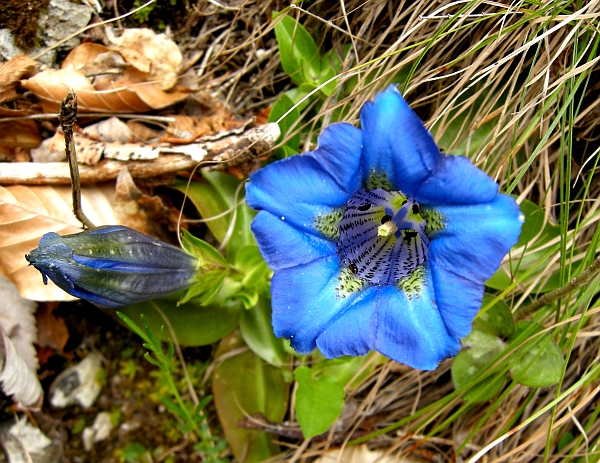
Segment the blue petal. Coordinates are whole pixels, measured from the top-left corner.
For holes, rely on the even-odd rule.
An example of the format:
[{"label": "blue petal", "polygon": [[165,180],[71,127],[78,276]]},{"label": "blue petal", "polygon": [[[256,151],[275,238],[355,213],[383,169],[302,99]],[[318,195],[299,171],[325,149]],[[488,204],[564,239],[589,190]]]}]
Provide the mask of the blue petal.
[{"label": "blue petal", "polygon": [[311,234],[306,233],[290,225],[286,222],[266,211],[260,211],[252,223],[251,227],[264,259],[272,270],[278,270],[310,262],[318,258],[328,256],[336,253],[336,247],[334,243]]},{"label": "blue petal", "polygon": [[329,257],[316,260],[310,263],[277,271],[273,277],[271,286],[273,315],[272,324],[276,336],[289,339],[293,348],[300,354],[306,354],[315,349],[317,337],[336,317],[350,307],[359,293],[355,293],[343,298],[337,295],[335,289],[339,284],[338,280],[340,276],[339,261],[337,254]]},{"label": "blue petal", "polygon": [[434,203],[457,204],[474,204],[492,201],[498,193],[498,184],[484,172],[472,164],[468,158],[461,156],[443,156],[432,176],[424,181],[415,194],[415,199],[424,204]]},{"label": "blue petal", "polygon": [[403,98],[395,86],[390,86],[383,92],[377,95],[374,102],[366,102],[361,111],[361,124],[363,131],[363,174],[367,179],[371,172],[387,174],[392,186],[413,197],[421,184],[425,180],[435,171],[441,155],[431,135]]},{"label": "blue petal", "polygon": [[339,123],[328,126],[319,137],[317,149],[311,153],[306,154],[316,159],[338,184],[343,189],[348,193],[352,194],[362,186],[361,158],[362,148],[362,131],[359,129],[347,123]]},{"label": "blue petal", "polygon": [[449,331],[453,336],[464,337],[470,333],[472,320],[480,308],[485,282],[497,269],[505,256],[518,239],[523,221],[523,215],[513,198],[500,194],[492,202],[475,206],[434,206],[446,218],[445,227],[431,236],[429,257],[438,307]]},{"label": "blue petal", "polygon": [[356,356],[365,354],[374,349],[374,344],[373,340],[376,332],[377,317],[376,304],[381,287],[373,286],[364,291],[360,297],[351,307],[328,326],[317,338],[317,346],[326,358],[333,358],[346,355]]},{"label": "blue petal", "polygon": [[330,213],[332,208],[339,207],[345,205],[351,194],[342,189],[313,157],[306,155],[297,155],[271,164],[251,175],[250,180],[246,187],[246,200],[249,206],[257,210],[265,210],[282,219],[289,222],[297,228],[318,235],[319,233],[314,227],[314,220],[320,214]]},{"label": "blue petal", "polygon": [[422,292],[416,297],[408,298],[405,293],[393,286],[382,286],[365,291],[364,296],[325,329],[316,342],[326,357],[336,357],[342,355],[358,355],[366,353],[370,349],[374,349],[396,361],[421,370],[434,370],[442,360],[457,354],[460,348],[459,340],[449,334],[436,307],[432,287],[431,277],[427,276]]}]

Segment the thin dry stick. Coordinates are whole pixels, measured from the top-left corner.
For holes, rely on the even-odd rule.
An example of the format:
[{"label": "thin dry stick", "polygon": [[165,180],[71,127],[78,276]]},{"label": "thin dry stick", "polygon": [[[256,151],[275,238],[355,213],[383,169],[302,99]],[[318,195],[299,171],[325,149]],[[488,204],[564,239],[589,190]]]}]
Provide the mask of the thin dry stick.
[{"label": "thin dry stick", "polygon": [[600,270],[600,255],[594,261],[590,267],[589,267],[579,275],[575,277],[568,283],[562,287],[545,294],[522,311],[520,317],[521,318],[535,312],[553,301],[558,299],[566,295],[572,291],[588,283]]},{"label": "thin dry stick", "polygon": [[77,114],[77,96],[74,91],[70,91],[61,104],[59,115],[59,119],[65,138],[65,149],[66,155],[69,165],[71,178],[73,210],[76,218],[83,224],[84,228],[95,228],[94,224],[90,221],[82,210],[81,201],[81,184],[76,156],[76,152],[73,135],[73,124],[75,123]]}]

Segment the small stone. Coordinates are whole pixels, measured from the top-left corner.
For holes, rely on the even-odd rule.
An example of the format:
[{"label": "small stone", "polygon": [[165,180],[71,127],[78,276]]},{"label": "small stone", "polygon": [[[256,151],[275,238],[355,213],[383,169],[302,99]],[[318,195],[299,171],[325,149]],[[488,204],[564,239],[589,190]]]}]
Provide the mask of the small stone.
[{"label": "small stone", "polygon": [[50,404],[56,408],[63,408],[69,405],[78,404],[86,409],[92,406],[100,394],[101,386],[97,380],[98,374],[102,367],[102,358],[99,354],[91,353],[78,364],[68,368],[58,375],[50,387]]},{"label": "small stone", "polygon": [[100,412],[96,417],[93,425],[84,429],[82,435],[82,439],[85,450],[89,452],[93,449],[93,444],[106,440],[109,436],[113,428],[110,415],[108,412]]}]

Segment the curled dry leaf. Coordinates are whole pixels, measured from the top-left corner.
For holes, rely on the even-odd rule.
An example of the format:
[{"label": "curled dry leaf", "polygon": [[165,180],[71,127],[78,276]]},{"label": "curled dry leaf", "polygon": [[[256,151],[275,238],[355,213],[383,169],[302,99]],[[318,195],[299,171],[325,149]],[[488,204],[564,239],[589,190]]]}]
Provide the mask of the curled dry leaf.
[{"label": "curled dry leaf", "polygon": [[[17,185],[4,188],[0,186],[0,272],[15,283],[22,296],[28,299],[43,301],[53,300],[62,301],[75,299],[50,282],[44,286],[40,273],[28,264],[24,256],[37,246],[42,234],[52,231],[61,234],[75,233],[81,231],[80,225],[72,213],[71,192],[70,187],[56,187],[42,186],[30,187]],[[91,186],[82,188],[83,209],[91,220],[97,225],[118,224],[111,205],[112,187]]]},{"label": "curled dry leaf", "polygon": [[156,196],[151,197],[145,194],[136,186],[132,177],[127,168],[124,167],[117,178],[117,183],[115,193],[115,197],[113,205],[115,213],[120,223],[147,235],[169,242],[171,238],[168,233],[168,230],[175,231],[178,217],[171,209],[164,205],[160,197]]},{"label": "curled dry leaf", "polygon": [[157,34],[149,29],[125,29],[120,37],[116,37],[112,29],[106,28],[107,37],[113,45],[111,48],[120,52],[128,62],[141,71],[149,74],[148,80],[154,82],[163,90],[169,90],[176,85],[178,75],[181,71],[183,58],[178,46],[164,34]]},{"label": "curled dry leaf", "polygon": [[178,91],[167,93],[150,83],[135,83],[124,78],[110,84],[110,88],[106,90],[97,90],[84,75],[71,68],[58,70],[48,69],[27,80],[23,81],[22,86],[31,91],[40,99],[44,112],[49,113],[58,112],[60,103],[68,92],[72,90],[78,94],[78,112],[94,112],[133,113],[165,108],[188,97],[188,92]]},{"label": "curled dry leaf", "polygon": [[20,296],[17,287],[6,278],[0,275],[0,340],[1,350],[0,357],[1,365],[0,380],[4,393],[12,397],[19,404],[26,407],[32,406],[37,403],[41,396],[42,390],[36,374],[38,363],[37,355],[33,344],[37,339],[37,333],[34,315],[36,304]]},{"label": "curled dry leaf", "polygon": [[24,55],[18,55],[4,63],[0,64],[0,103],[12,100],[18,97],[16,90],[16,86],[20,81],[23,78],[33,73],[39,64],[32,59]]}]

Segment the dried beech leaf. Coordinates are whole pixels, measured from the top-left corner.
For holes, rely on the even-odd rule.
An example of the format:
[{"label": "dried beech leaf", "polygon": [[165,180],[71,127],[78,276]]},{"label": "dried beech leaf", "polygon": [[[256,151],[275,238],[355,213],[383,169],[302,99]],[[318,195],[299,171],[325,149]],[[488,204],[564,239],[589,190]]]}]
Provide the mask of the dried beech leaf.
[{"label": "dried beech leaf", "polygon": [[[92,74],[88,66],[92,63],[96,62],[100,56],[112,52],[109,48],[101,44],[97,44],[92,42],[86,42],[72,49],[63,61],[61,65],[61,69],[72,68],[79,71],[85,69],[84,74]],[[109,70],[112,67],[100,68],[95,69],[96,73]]]},{"label": "dried beech leaf", "polygon": [[[48,348],[61,354],[69,339],[70,335],[64,318],[54,314],[54,310],[58,307],[59,303],[42,303],[36,311],[36,316],[38,331],[38,337],[37,344],[42,348]],[[43,366],[43,359],[38,357]]]},{"label": "dried beech leaf", "polygon": [[160,109],[182,100],[187,97],[187,93],[176,91],[169,93],[164,92],[154,85],[149,83],[133,84],[124,79],[112,84],[112,89],[99,91],[95,89],[84,75],[72,68],[58,70],[48,69],[27,80],[22,82],[23,87],[33,92],[41,101],[45,113],[58,112],[61,103],[68,91],[74,90],[78,96],[78,112],[113,112],[117,113],[130,112],[144,112],[153,109]]},{"label": "dried beech leaf", "polygon": [[0,103],[6,101],[12,100],[18,97],[18,95],[15,89],[17,85],[23,77],[32,74],[38,66],[38,63],[32,59],[24,55],[18,55],[4,63],[0,64]]},{"label": "dried beech leaf", "polygon": [[36,304],[20,296],[14,284],[4,277],[0,275],[0,334],[2,349],[0,356],[1,363],[0,382],[5,393],[13,397],[16,402],[24,406],[31,406],[37,403],[42,393],[41,387],[36,374],[38,366],[37,354],[33,344],[37,341],[37,332],[34,315]]},{"label": "dried beech leaf", "polygon": [[12,121],[0,123],[0,142],[3,146],[13,148],[17,147],[30,149],[38,147],[42,141],[38,128],[34,121],[25,120],[23,121]]},{"label": "dried beech leaf", "polygon": [[134,141],[134,136],[129,126],[118,118],[112,116],[111,118],[103,120],[99,122],[88,126],[83,129],[83,133],[88,136],[102,142],[113,142],[126,143]]},{"label": "dried beech leaf", "polygon": [[166,230],[176,230],[177,217],[171,209],[166,206],[158,196],[150,197],[137,188],[127,168],[124,167],[117,178],[117,182],[113,206],[120,223],[125,225],[147,235],[153,236],[164,241],[169,242],[171,238]]},{"label": "dried beech leaf", "polygon": [[[7,187],[0,187],[0,272],[16,284],[22,296],[28,299],[41,301],[50,300],[62,301],[74,299],[50,282],[44,286],[40,273],[28,264],[23,256],[36,247],[42,235],[51,231],[61,234],[75,233],[81,230],[80,225],[72,213],[71,192],[70,187],[58,187],[40,186],[30,187],[16,185]],[[82,196],[83,208],[89,218],[97,225],[118,224],[111,205],[112,187],[102,187],[94,186],[82,188]]]},{"label": "dried beech leaf", "polygon": [[140,70],[149,74],[149,81],[156,82],[158,87],[163,90],[169,90],[175,86],[178,75],[181,71],[183,58],[178,46],[164,34],[156,34],[150,29],[125,29],[119,38],[115,36],[111,28],[107,28],[107,37],[114,44],[111,48],[120,52],[128,62]]}]

